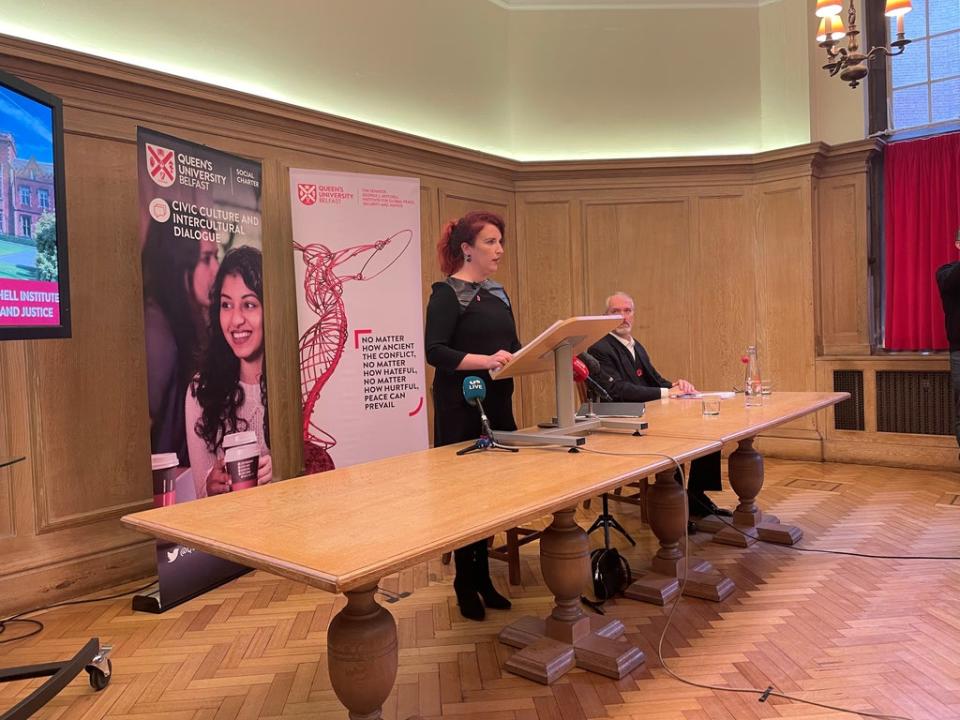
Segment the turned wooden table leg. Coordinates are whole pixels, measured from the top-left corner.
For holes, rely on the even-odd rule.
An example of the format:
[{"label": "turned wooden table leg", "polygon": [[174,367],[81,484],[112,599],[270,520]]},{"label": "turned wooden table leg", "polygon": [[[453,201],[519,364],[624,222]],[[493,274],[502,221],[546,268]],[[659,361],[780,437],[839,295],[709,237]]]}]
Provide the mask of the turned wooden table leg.
[{"label": "turned wooden table leg", "polygon": [[620,679],[645,660],[642,651],[632,645],[614,640],[626,631],[621,621],[598,616],[586,616],[582,611],[579,598],[590,578],[589,544],[585,531],[574,522],[575,507],[555,512],[553,521],[540,538],[541,567],[545,583],[554,595],[556,604],[547,619],[525,617],[504,628],[498,637],[506,644],[523,648],[509,659],[505,665],[507,670],[545,684],[550,684],[576,665],[615,678]]},{"label": "turned wooden table leg", "polygon": [[802,530],[798,527],[781,524],[777,517],[762,512],[755,501],[762,488],[764,479],[763,456],[753,447],[754,438],[750,437],[739,441],[737,450],[732,453],[728,460],[729,482],[739,499],[739,503],[733,515],[732,522],[737,528],[724,527],[715,534],[714,540],[721,543],[744,547],[752,545],[757,539],[784,544],[794,544],[802,538]]},{"label": "turned wooden table leg", "polygon": [[[686,494],[681,486],[675,481],[675,473],[673,469],[656,474],[655,484],[647,490],[647,509],[650,527],[660,543],[660,547],[654,556],[647,571],[642,573],[624,593],[626,597],[664,606],[679,593],[684,570],[684,553],[681,545],[686,531],[685,512]],[[687,560],[685,595],[718,601],[727,597],[734,589],[733,582],[715,570],[709,562],[692,558]]]},{"label": "turned wooden table leg", "polygon": [[552,524],[541,538],[541,568],[545,584],[553,592],[556,604],[546,622],[546,633],[550,638],[571,644],[591,632],[589,620],[582,611],[579,598],[584,586],[584,579],[590,577],[589,542],[585,531],[577,525],[574,519],[574,508],[555,513]]},{"label": "turned wooden table leg", "polygon": [[328,629],[328,661],[330,682],[337,696],[347,709],[351,720],[376,720],[382,717],[382,706],[393,688],[398,666],[398,645],[396,624],[391,614],[374,600],[377,582],[351,591],[346,592],[347,604],[334,618]]}]

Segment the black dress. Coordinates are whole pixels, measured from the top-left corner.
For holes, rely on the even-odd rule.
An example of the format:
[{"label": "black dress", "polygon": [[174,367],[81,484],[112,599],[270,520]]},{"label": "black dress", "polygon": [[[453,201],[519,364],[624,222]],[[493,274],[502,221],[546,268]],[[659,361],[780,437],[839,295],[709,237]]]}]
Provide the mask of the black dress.
[{"label": "black dress", "polygon": [[486,370],[456,370],[464,356],[469,353],[489,355],[503,349],[514,352],[520,348],[510,301],[501,285],[489,280],[474,284],[450,276],[444,281],[433,284],[426,314],[425,346],[427,362],[436,369],[433,385],[434,417],[434,443],[436,447],[477,438],[482,433],[478,410],[467,403],[463,397],[462,384],[465,377],[473,375],[483,379],[487,389],[483,405],[493,430],[516,430],[512,409],[513,379],[492,380]]}]

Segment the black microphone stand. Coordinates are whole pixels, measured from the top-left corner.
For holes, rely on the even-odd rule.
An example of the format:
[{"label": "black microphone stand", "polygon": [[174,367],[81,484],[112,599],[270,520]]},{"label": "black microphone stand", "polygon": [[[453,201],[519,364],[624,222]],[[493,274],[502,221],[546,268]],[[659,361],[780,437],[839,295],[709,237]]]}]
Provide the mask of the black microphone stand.
[{"label": "black microphone stand", "polygon": [[494,439],[493,433],[482,405],[479,399],[474,399],[473,404],[475,403],[480,412],[482,430],[480,437],[476,440],[472,446],[460,450],[455,453],[458,457],[472,452],[492,449],[511,452],[519,452],[519,448],[510,447],[498,444]]},{"label": "black microphone stand", "polygon": [[[632,546],[636,546],[636,542],[626,530],[609,511],[608,501],[609,493],[603,493],[601,497],[602,501],[602,511],[587,531],[588,535],[602,527],[604,531],[604,549],[610,549],[610,527],[620,533],[630,542]],[[588,400],[590,403],[590,411],[592,414],[592,405],[596,391],[591,388],[588,392]]]},{"label": "black microphone stand", "polygon": [[636,543],[634,539],[609,511],[608,504],[609,493],[602,493],[602,512],[587,531],[588,535],[602,527],[604,531],[604,545],[605,549],[610,549],[610,536],[609,532],[610,528],[619,532],[635,547]]},{"label": "black microphone stand", "polygon": [[495,442],[490,436],[483,434],[474,442],[473,445],[455,452],[458,457],[476,451],[489,450],[491,449],[518,453],[519,449],[500,445]]}]

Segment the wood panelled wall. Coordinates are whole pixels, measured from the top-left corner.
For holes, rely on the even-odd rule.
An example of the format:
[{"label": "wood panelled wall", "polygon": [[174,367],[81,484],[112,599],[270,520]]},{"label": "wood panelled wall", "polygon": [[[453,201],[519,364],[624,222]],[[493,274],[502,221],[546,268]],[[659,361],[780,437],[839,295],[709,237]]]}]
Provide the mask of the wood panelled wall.
[{"label": "wood panelled wall", "polygon": [[[605,298],[618,289],[635,297],[635,335],[649,349],[661,373],[670,378],[685,377],[701,387],[726,390],[743,385],[742,357],[747,346],[757,343],[763,372],[781,391],[816,388],[817,306],[818,247],[814,207],[823,166],[842,167],[850,182],[863,186],[872,143],[841,149],[811,146],[757,156],[744,161],[700,159],[696,169],[684,164],[579,164],[579,173],[568,166],[566,179],[553,179],[549,167],[521,171],[515,188],[522,237],[523,296],[550,299],[519,308],[526,327],[541,327],[563,313],[603,313]],[[768,450],[794,446],[793,453],[819,458],[821,432],[813,415],[779,431],[777,442],[767,441]],[[540,417],[549,413],[548,379],[538,379],[524,397],[527,416]],[[863,195],[830,206],[835,213],[867,216]],[[860,221],[861,234],[837,238],[850,245],[866,246],[865,222]],[[831,290],[838,281],[826,267]],[[851,292],[858,289],[848,283],[840,289]],[[848,263],[843,272],[854,273],[856,268]]]},{"label": "wood panelled wall", "polygon": [[[149,442],[138,229],[136,127],[141,125],[258,160],[264,168],[263,207],[267,351],[274,464],[278,476],[287,477],[301,473],[297,331],[287,170],[300,167],[419,177],[422,186],[423,292],[439,277],[434,250],[441,221],[478,205],[496,209],[514,226],[513,163],[392,132],[57,49],[5,38],[0,41],[0,67],[59,95],[64,100],[65,152],[73,330],[72,339],[0,343],[0,458],[27,455],[28,461],[0,471],[0,613],[70,596],[154,571],[152,543],[120,527],[118,516],[150,505]],[[514,298],[521,295],[517,279],[518,259],[515,255],[502,266],[502,280]]]},{"label": "wood panelled wall", "polygon": [[[872,142],[836,148],[812,145],[750,157],[598,162],[518,163],[46,46],[0,38],[0,66],[64,98],[73,339],[0,343],[0,457],[27,455],[28,461],[0,471],[0,613],[66,597],[152,572],[152,544],[119,526],[118,516],[149,504],[150,474],[139,251],[135,135],[138,124],[259,160],[264,164],[263,210],[268,359],[274,466],[279,477],[301,472],[296,318],[287,173],[292,166],[419,177],[422,189],[422,294],[440,277],[434,251],[441,222],[480,205],[503,213],[508,223],[508,253],[498,276],[516,302],[521,339],[526,341],[558,317],[601,312],[605,295],[622,288],[637,300],[637,332],[667,376],[685,376],[704,387],[726,389],[742,382],[740,357],[747,344],[758,342],[763,369],[781,391],[817,388],[818,353],[869,351],[866,281],[866,168]],[[807,419],[764,441],[771,451],[818,458],[823,454],[824,418]],[[553,414],[551,377],[524,378],[515,397],[521,421],[528,424]]]}]

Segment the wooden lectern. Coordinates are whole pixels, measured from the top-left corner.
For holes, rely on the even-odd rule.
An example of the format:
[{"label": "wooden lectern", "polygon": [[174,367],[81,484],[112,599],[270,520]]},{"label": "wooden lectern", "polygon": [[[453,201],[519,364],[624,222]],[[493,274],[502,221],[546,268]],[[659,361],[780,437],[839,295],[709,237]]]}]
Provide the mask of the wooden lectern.
[{"label": "wooden lectern", "polygon": [[637,435],[647,427],[647,423],[634,418],[577,418],[574,407],[573,359],[575,355],[585,351],[593,344],[621,323],[623,318],[619,315],[581,316],[557,321],[531,342],[523,347],[498,371],[490,370],[490,378],[496,380],[555,370],[556,427],[542,427],[538,430],[509,432],[494,431],[494,440],[497,444],[518,446],[547,444],[574,447],[585,444],[584,434],[597,430],[634,430]]}]

